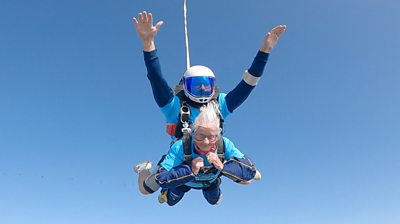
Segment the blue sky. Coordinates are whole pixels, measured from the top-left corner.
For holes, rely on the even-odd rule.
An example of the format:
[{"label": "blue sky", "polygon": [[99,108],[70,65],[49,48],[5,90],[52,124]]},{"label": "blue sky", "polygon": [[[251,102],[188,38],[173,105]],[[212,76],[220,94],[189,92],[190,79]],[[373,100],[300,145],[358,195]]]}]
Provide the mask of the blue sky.
[{"label": "blue sky", "polygon": [[143,9],[152,12],[156,19],[165,22],[158,34],[156,41],[164,75],[172,86],[178,81],[186,67],[183,25],[183,0],[97,1],[88,0],[52,1],[48,0],[36,1],[19,0],[3,2],[0,8],[0,223],[14,224],[27,223],[187,223],[189,216],[193,224],[205,221],[231,223],[354,223],[399,223],[400,177],[400,69],[398,65],[400,45],[399,13],[400,3],[393,0],[371,1],[313,1],[226,1],[188,1],[188,16],[191,63],[207,65],[215,71],[221,91],[228,92],[239,82],[243,71],[248,68],[259,47],[264,34],[276,25],[285,24],[289,27],[272,53],[262,80],[246,102],[226,121],[225,132],[243,152],[252,157],[263,174],[263,179],[248,186],[240,186],[223,179],[223,203],[217,207],[208,205],[199,191],[190,191],[176,207],[157,204],[157,195],[143,196],[139,194],[132,165],[143,160],[157,161],[168,149],[169,140],[164,131],[164,118],[153,100],[143,61],[140,43],[130,19]]}]

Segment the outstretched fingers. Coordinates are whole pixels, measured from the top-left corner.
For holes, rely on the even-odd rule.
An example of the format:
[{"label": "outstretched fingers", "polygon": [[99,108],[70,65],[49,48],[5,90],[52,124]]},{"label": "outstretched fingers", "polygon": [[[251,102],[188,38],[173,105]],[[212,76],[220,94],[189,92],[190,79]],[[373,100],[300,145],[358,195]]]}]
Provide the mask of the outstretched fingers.
[{"label": "outstretched fingers", "polygon": [[[153,16],[152,14],[145,11],[138,13],[137,19],[136,17],[133,17],[132,19],[135,26],[136,27],[140,26],[142,27],[146,27],[151,29],[153,26]],[[163,21],[159,21],[154,27],[157,31],[163,24]]]},{"label": "outstretched fingers", "polygon": [[145,20],[145,18],[146,14],[145,16],[146,12],[144,11],[140,13],[139,14],[139,22],[143,24]]},{"label": "outstretched fingers", "polygon": [[153,22],[153,15],[150,13],[148,13],[147,16],[147,22],[151,24],[152,26]]},{"label": "outstretched fingers", "polygon": [[138,18],[133,17],[132,19],[133,23],[135,26],[136,27],[137,27],[139,23],[137,19]]},{"label": "outstretched fingers", "polygon": [[163,23],[164,22],[160,21],[154,26],[153,25],[153,18],[152,14],[145,11],[138,13],[138,16],[132,18],[133,23],[136,29],[136,31],[139,37],[142,41],[143,43],[143,47],[144,51],[149,52],[155,49],[155,46],[154,39],[159,29]]},{"label": "outstretched fingers", "polygon": [[140,13],[139,12],[137,17],[138,18],[134,17],[132,19],[135,26],[135,27],[139,27],[137,26],[144,24],[145,20],[146,12],[144,11]]},{"label": "outstretched fingers", "polygon": [[286,25],[279,25],[271,29],[271,31],[266,34],[264,38],[264,40],[260,48],[260,51],[267,53],[270,53],[277,43],[279,38],[283,33],[286,29]]},{"label": "outstretched fingers", "polygon": [[279,38],[281,35],[286,29],[286,25],[279,25],[275,27],[267,34],[272,34],[277,36]]},{"label": "outstretched fingers", "polygon": [[163,21],[161,21],[157,22],[157,24],[155,26],[156,30],[160,30],[158,29],[163,25]]},{"label": "outstretched fingers", "polygon": [[133,17],[134,22],[136,22],[136,24],[140,24],[138,23],[143,24],[148,23],[149,19],[149,15],[147,14],[150,14],[145,11],[139,13],[138,14],[137,18]]}]

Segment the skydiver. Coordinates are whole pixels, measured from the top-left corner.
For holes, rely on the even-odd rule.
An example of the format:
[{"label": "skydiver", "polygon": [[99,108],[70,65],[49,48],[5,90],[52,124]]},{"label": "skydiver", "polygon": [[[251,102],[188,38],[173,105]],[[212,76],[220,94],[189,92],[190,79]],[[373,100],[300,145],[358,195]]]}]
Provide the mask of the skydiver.
[{"label": "skydiver", "polygon": [[[153,26],[153,15],[144,11],[139,13],[137,18],[133,17],[133,22],[138,35],[142,42],[143,51],[145,64],[147,69],[147,76],[151,85],[154,98],[157,104],[160,108],[166,119],[167,126],[166,131],[173,139],[172,143],[179,140],[183,135],[181,131],[185,124],[182,121],[183,114],[181,113],[185,104],[190,112],[187,124],[191,125],[199,113],[199,108],[203,105],[211,101],[215,101],[219,107],[221,121],[225,120],[229,115],[245,101],[259,81],[262,75],[270,53],[279,40],[279,38],[286,29],[286,25],[280,25],[275,27],[264,36],[263,40],[250,68],[244,72],[242,79],[236,87],[227,94],[218,92],[215,86],[215,76],[211,69],[204,66],[198,65],[190,67],[184,74],[182,80],[183,89],[175,94],[162,75],[161,68],[154,39],[157,33],[163,24],[163,21],[159,21]],[[155,174],[151,174],[149,170],[152,164],[148,161],[137,165],[135,168],[136,171],[140,170],[138,183],[140,192],[144,194],[149,194],[154,192],[159,188],[155,181]]]}]

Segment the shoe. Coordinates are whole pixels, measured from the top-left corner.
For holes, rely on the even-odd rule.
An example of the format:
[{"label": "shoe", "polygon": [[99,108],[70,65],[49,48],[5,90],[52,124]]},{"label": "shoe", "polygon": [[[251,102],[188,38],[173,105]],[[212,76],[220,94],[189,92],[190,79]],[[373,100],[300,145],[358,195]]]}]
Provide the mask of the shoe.
[{"label": "shoe", "polygon": [[163,192],[161,191],[159,195],[158,196],[158,200],[160,204],[165,203],[163,202],[167,202],[167,196],[168,192],[167,190]]},{"label": "shoe", "polygon": [[262,176],[261,177],[261,173],[257,170],[256,169],[256,173],[253,179],[256,180],[260,180]]},{"label": "shoe", "polygon": [[222,190],[219,197],[219,198],[215,205],[219,205],[222,201]]},{"label": "shoe", "polygon": [[139,173],[144,170],[148,170],[151,169],[152,165],[153,164],[149,161],[144,161],[146,162],[143,162],[139,164],[138,164],[134,167],[134,171],[135,173]]}]

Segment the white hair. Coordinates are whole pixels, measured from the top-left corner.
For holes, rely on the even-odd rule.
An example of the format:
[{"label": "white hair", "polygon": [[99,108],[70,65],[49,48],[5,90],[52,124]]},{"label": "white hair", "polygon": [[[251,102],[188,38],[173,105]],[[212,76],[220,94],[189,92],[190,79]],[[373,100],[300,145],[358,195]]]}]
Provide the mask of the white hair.
[{"label": "white hair", "polygon": [[220,128],[220,112],[219,107],[217,103],[213,101],[210,101],[210,102],[200,108],[200,112],[199,114],[194,121],[192,129],[194,134],[198,129],[201,126],[212,124],[210,125],[215,126],[216,130]]}]

